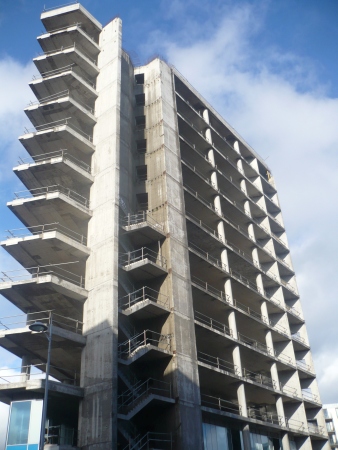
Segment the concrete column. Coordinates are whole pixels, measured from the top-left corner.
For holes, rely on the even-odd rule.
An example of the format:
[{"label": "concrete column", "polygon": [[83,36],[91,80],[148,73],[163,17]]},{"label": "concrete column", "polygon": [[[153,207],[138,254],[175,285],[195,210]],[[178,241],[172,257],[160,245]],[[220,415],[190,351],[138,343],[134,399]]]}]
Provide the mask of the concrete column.
[{"label": "concrete column", "polygon": [[212,171],[210,179],[211,181],[211,183],[216,190],[218,190],[218,186],[217,173],[216,171]]},{"label": "concrete column", "polygon": [[267,321],[268,324],[269,322],[269,316],[267,307],[267,303],[265,300],[261,302],[261,312],[263,319],[263,320]]},{"label": "concrete column", "polygon": [[247,216],[248,215],[250,218],[251,216],[250,202],[247,199],[245,202],[244,200],[244,210]]},{"label": "concrete column", "polygon": [[[240,154],[239,142],[236,140],[233,145],[234,148],[237,153]],[[242,164],[242,161],[241,162]]]},{"label": "concrete column", "polygon": [[267,346],[270,350],[273,355],[274,353],[274,346],[272,336],[272,334],[270,330],[269,329],[266,333],[265,340],[266,338],[266,344]]},{"label": "concrete column", "polygon": [[212,144],[212,140],[211,129],[209,128],[208,127],[205,131],[205,137],[207,141],[211,144]]},{"label": "concrete column", "polygon": [[[284,426],[285,422],[285,415],[284,410],[282,397],[281,396],[277,396],[276,399],[276,408],[278,416],[279,416],[282,418],[283,424]],[[283,450],[290,450],[290,445],[288,435],[287,433],[284,433],[282,437]]]},{"label": "concrete column", "polygon": [[248,415],[247,410],[246,396],[245,391],[245,387],[244,383],[242,383],[238,386],[237,390],[237,394],[238,404],[240,405],[241,409],[241,415],[245,417],[249,416]]},{"label": "concrete column", "polygon": [[[233,338],[238,339],[238,335],[237,328],[236,320],[235,311],[230,311],[228,317],[228,321],[229,327],[232,331],[232,334]],[[236,364],[238,363],[239,366],[241,366],[240,358],[239,361],[237,358],[236,362],[233,363]],[[237,345],[238,350],[239,352],[239,348]]]},{"label": "concrete column", "polygon": [[252,258],[254,262],[254,264],[258,267],[260,267],[259,257],[258,250],[255,246],[252,250]]},{"label": "concrete column", "polygon": [[21,374],[20,378],[22,382],[28,381],[30,379],[31,367],[26,367],[31,365],[31,358],[29,355],[25,355],[22,357],[21,368]]},{"label": "concrete column", "polygon": [[250,429],[249,425],[245,425],[242,430],[243,441],[244,449],[242,450],[250,450],[252,449],[251,445],[250,436]]},{"label": "concrete column", "polygon": [[261,274],[258,274],[256,278],[257,287],[260,293],[264,294],[264,288],[262,276]]},{"label": "concrete column", "polygon": [[280,385],[278,373],[277,364],[274,362],[273,362],[270,369],[271,375],[271,377],[274,383],[275,383],[276,389],[280,390]]},{"label": "concrete column", "polygon": [[202,114],[203,118],[204,119],[206,123],[210,124],[209,113],[208,109],[204,109]]},{"label": "concrete column", "polygon": [[209,161],[214,168],[216,164],[215,163],[215,158],[214,151],[213,149],[209,149],[207,155]]},{"label": "concrete column", "polygon": [[248,228],[248,233],[251,239],[253,239],[255,242],[256,240],[254,228],[254,225],[251,223],[249,223]]},{"label": "concrete column", "polygon": [[218,214],[222,215],[221,199],[219,195],[216,195],[214,199],[214,205],[215,209]]},{"label": "concrete column", "polygon": [[[240,182],[240,186],[242,191],[246,194],[247,194],[246,181],[247,180],[243,179]],[[237,161],[242,163],[242,161],[241,160]]]}]

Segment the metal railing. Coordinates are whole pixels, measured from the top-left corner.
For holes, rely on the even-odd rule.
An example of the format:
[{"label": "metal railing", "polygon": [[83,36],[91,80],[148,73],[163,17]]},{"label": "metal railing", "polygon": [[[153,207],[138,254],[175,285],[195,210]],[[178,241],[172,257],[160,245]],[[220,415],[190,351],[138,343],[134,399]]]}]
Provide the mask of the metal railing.
[{"label": "metal railing", "polygon": [[66,31],[70,28],[75,28],[73,27],[80,28],[82,33],[88,38],[92,41],[97,45],[97,44],[94,38],[86,33],[82,27],[82,23],[80,22],[75,22],[72,24],[70,24],[64,27],[59,28],[50,30],[48,30],[42,34],[51,34],[62,31]]},{"label": "metal railing", "polygon": [[222,370],[230,373],[237,376],[240,376],[240,372],[238,367],[232,363],[229,362],[218,357],[217,357],[198,351],[197,354],[197,358],[199,362],[212,366],[220,370]]},{"label": "metal railing", "polygon": [[271,356],[274,356],[274,352],[273,349],[269,348],[267,345],[263,344],[256,340],[248,337],[240,333],[237,333],[238,338],[237,336],[238,341],[239,341],[255,349],[265,353]]},{"label": "metal railing", "polygon": [[47,195],[51,193],[58,193],[62,194],[71,199],[75,201],[89,210],[89,199],[68,188],[66,188],[60,185],[51,185],[53,186],[40,187],[29,190],[19,191],[14,193],[14,200],[41,196]]},{"label": "metal railing", "polygon": [[123,266],[129,266],[136,263],[141,261],[148,260],[153,263],[165,269],[167,268],[167,263],[166,258],[160,255],[156,252],[146,247],[141,247],[143,248],[139,249],[119,255],[119,264]]},{"label": "metal railing", "polygon": [[161,232],[163,233],[164,231],[164,226],[155,220],[152,216],[149,211],[140,211],[139,213],[126,215],[121,221],[121,225],[127,227],[147,222],[148,223],[156,228]]},{"label": "metal railing", "polygon": [[3,272],[5,271],[0,271],[0,282],[5,283],[10,283],[23,282],[33,280],[37,280],[44,277],[49,276],[55,276],[78,286],[84,289],[84,277],[80,275],[75,274],[63,268],[65,266],[72,264],[77,264],[78,260],[73,262],[64,263],[58,264],[50,264],[43,266],[38,266]]},{"label": "metal railing", "polygon": [[297,367],[301,369],[309,372],[313,372],[310,365],[309,365],[304,361],[306,360],[296,360],[296,363]]},{"label": "metal railing", "polygon": [[61,158],[62,162],[68,160],[78,166],[82,169],[91,174],[91,166],[76,158],[70,154],[67,149],[61,149],[56,151],[23,158],[20,157],[18,163],[21,165],[28,164],[32,164],[32,162],[37,163],[46,162],[52,159]]},{"label": "metal railing", "polygon": [[165,397],[172,398],[172,388],[171,383],[169,383],[151,378],[150,378],[142,383],[138,383],[132,390],[128,390],[118,396],[117,400],[118,406],[118,412],[122,414],[128,414],[131,410],[135,408],[143,401],[151,395],[156,395]]},{"label": "metal railing", "polygon": [[[122,449],[125,450],[149,450],[153,449],[174,450],[174,441],[172,433],[164,433],[148,432],[133,444],[126,444],[128,445]],[[137,437],[135,440],[139,438]]]},{"label": "metal railing", "polygon": [[304,422],[294,419],[286,417],[285,416],[285,421],[286,427],[292,430],[297,431],[305,431],[305,429]]},{"label": "metal railing", "polygon": [[194,315],[195,321],[207,326],[212,329],[232,337],[233,335],[232,330],[226,325],[208,316],[197,311],[194,311]]},{"label": "metal railing", "polygon": [[259,409],[254,408],[250,407],[247,407],[247,410],[248,418],[254,419],[280,426],[284,426],[284,421],[282,416],[280,416],[276,413],[264,411],[262,411]]},{"label": "metal railing", "polygon": [[280,390],[286,394],[297,398],[301,398],[299,394],[298,396],[298,392],[296,388],[287,386],[284,384],[280,382]]},{"label": "metal railing", "polygon": [[72,318],[60,315],[56,313],[52,310],[45,310],[47,311],[42,311],[31,313],[2,317],[0,319],[0,329],[5,330],[15,329],[20,328],[24,328],[37,321],[49,325],[52,318],[52,323],[56,326],[74,332],[78,334],[82,334],[83,322]]},{"label": "metal railing", "polygon": [[[0,369],[0,384],[8,383],[9,384],[24,382],[31,380],[40,379],[44,380],[47,367],[47,363],[39,363],[41,364],[28,365],[24,365],[19,367],[7,368]],[[52,365],[50,365],[50,375],[53,379],[49,381],[61,382],[73,385],[77,385],[79,380],[78,373],[75,371]]]},{"label": "metal railing", "polygon": [[[42,78],[47,78],[51,76],[58,75],[65,72],[69,72],[69,71],[73,72],[87,83],[93,88],[95,89],[95,84],[94,80],[92,80],[86,77],[74,70],[77,64],[73,63],[68,65],[67,65],[60,68],[56,69],[50,71],[42,72],[40,74]],[[34,75],[32,78],[33,81],[39,79]]]},{"label": "metal railing", "polygon": [[133,356],[139,350],[148,346],[153,346],[158,348],[162,350],[169,351],[171,350],[171,343],[172,335],[170,334],[164,335],[147,329],[122,343],[118,344],[118,357],[126,359]]},{"label": "metal railing", "polygon": [[291,334],[292,339],[293,339],[301,343],[306,346],[308,346],[308,345],[303,337],[301,337],[300,333],[293,333],[295,334]]},{"label": "metal railing", "polygon": [[306,400],[320,404],[319,396],[314,394],[311,392],[303,391],[302,389],[302,396],[304,400]]},{"label": "metal railing", "polygon": [[41,235],[45,233],[56,231],[61,233],[66,236],[86,246],[87,244],[87,238],[84,236],[64,226],[57,222],[53,223],[33,226],[31,227],[6,230],[7,234],[6,233],[5,238],[9,240],[15,238],[23,238],[36,235]]},{"label": "metal railing", "polygon": [[299,311],[298,311],[293,307],[288,306],[290,305],[285,304],[285,307],[286,311],[290,313],[299,318],[300,318],[301,315]]},{"label": "metal railing", "polygon": [[78,0],[74,0],[74,1],[69,2],[65,4],[60,5],[47,8],[46,8],[44,4],[43,11],[43,12],[50,11],[64,7],[69,6],[74,4],[78,4],[79,2]]},{"label": "metal railing", "polygon": [[60,48],[47,51],[46,52],[38,53],[38,56],[47,56],[64,51],[65,50],[74,49],[74,51],[76,50],[80,53],[87,59],[96,66],[97,64],[97,60],[93,58],[80,46],[74,42],[73,43],[73,44],[69,46],[61,46]]},{"label": "metal railing", "polygon": [[69,89],[41,98],[39,100],[32,102],[31,100],[28,105],[28,106],[41,105],[45,103],[51,102],[61,98],[69,97],[73,99],[74,101],[78,103],[86,109],[92,114],[94,113],[94,109],[87,104],[73,97],[70,90]]},{"label": "metal railing", "polygon": [[308,421],[307,425],[309,433],[313,434],[317,434],[322,435],[324,434],[324,427],[316,425],[317,424],[309,423]]},{"label": "metal railing", "polygon": [[93,139],[93,136],[86,133],[81,129],[75,125],[71,122],[72,117],[69,117],[62,119],[43,124],[30,129],[25,128],[24,130],[27,134],[31,133],[35,133],[41,131],[50,130],[48,129],[53,129],[53,131],[57,130],[59,127],[66,126],[70,128],[92,143]]},{"label": "metal railing", "polygon": [[269,377],[263,374],[253,372],[245,368],[242,368],[242,372],[243,376],[246,380],[249,380],[259,384],[270,388],[275,390],[277,387],[276,383]]},{"label": "metal railing", "polygon": [[204,394],[201,394],[201,405],[209,408],[216,409],[220,411],[227,412],[238,415],[241,415],[241,406],[233,402],[216,397]]},{"label": "metal railing", "polygon": [[169,309],[169,297],[161,293],[146,286],[143,287],[128,294],[118,299],[118,304],[120,308],[125,309],[129,308],[134,305],[143,301],[148,300],[158,304],[163,307]]}]

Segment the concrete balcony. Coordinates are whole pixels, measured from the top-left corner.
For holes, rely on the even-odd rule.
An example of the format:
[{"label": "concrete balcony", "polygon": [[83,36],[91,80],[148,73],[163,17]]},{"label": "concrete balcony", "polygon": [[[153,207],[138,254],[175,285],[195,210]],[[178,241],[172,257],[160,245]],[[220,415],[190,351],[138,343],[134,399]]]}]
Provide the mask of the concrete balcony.
[{"label": "concrete balcony", "polygon": [[86,237],[57,223],[52,223],[31,227],[27,229],[22,229],[8,230],[7,239],[0,241],[0,245],[14,258],[24,267],[28,267],[37,265],[62,264],[72,260],[80,260],[74,267],[74,273],[78,275],[84,275],[85,271],[85,262],[90,253],[90,251],[86,245]]},{"label": "concrete balcony", "polygon": [[124,315],[131,316],[137,320],[140,320],[152,318],[169,314],[170,310],[169,297],[146,286],[128,294],[118,300],[119,307]]},{"label": "concrete balcony", "polygon": [[157,252],[145,247],[141,247],[143,248],[130,252],[125,253],[119,255],[119,264],[122,269],[130,273],[132,277],[136,280],[146,280],[163,275],[167,275],[167,263],[166,258],[162,256]]},{"label": "concrete balcony", "polygon": [[1,271],[0,282],[0,293],[16,307],[25,312],[36,312],[53,308],[57,308],[59,314],[73,318],[77,320],[82,320],[82,307],[88,295],[88,293],[84,287],[84,278],[72,272],[72,268],[78,263],[69,263],[67,264],[30,267],[25,269],[10,271]]},{"label": "concrete balcony", "polygon": [[171,335],[165,335],[149,330],[145,330],[138,334],[118,345],[118,354],[119,362],[126,364],[130,364],[137,360],[147,361],[159,359],[167,358],[172,356],[171,347]]},{"label": "concrete balcony", "polygon": [[76,23],[62,28],[52,30],[37,37],[37,39],[41,47],[44,52],[50,52],[58,49],[62,47],[69,47],[75,43],[78,47],[82,48],[84,52],[93,58],[96,58],[100,52],[100,48],[96,41],[83,30],[81,23]]},{"label": "concrete balcony", "polygon": [[148,211],[142,211],[137,214],[128,214],[121,222],[121,226],[124,231],[129,237],[132,241],[134,246],[140,246],[149,244],[160,240],[165,239],[165,234],[163,225],[157,222],[151,215]]},{"label": "concrete balcony", "polygon": [[29,85],[35,95],[39,99],[44,98],[62,91],[69,89],[71,95],[75,98],[79,98],[84,103],[90,105],[93,109],[94,103],[98,95],[97,91],[95,89],[95,79],[89,79],[84,77],[79,71],[76,66],[77,65],[72,64],[67,66],[43,73],[41,78],[33,78]]},{"label": "concrete balcony", "polygon": [[82,102],[81,100],[73,98],[68,89],[65,90],[41,99],[37,102],[31,102],[28,107],[24,110],[27,116],[34,126],[34,127],[38,127],[44,124],[61,121],[71,117],[74,124],[80,129],[87,132],[86,134],[92,133],[92,127],[96,124],[96,119],[94,115],[94,111],[92,107]]},{"label": "concrete balcony", "polygon": [[48,222],[53,217],[61,225],[72,230],[77,229],[80,234],[86,235],[87,231],[87,223],[92,214],[89,208],[89,200],[76,192],[58,185],[39,188],[28,191],[23,191],[15,193],[15,200],[7,203],[9,208],[20,220],[26,227],[35,226]]},{"label": "concrete balcony", "polygon": [[27,189],[32,190],[48,185],[49,183],[56,184],[62,178],[65,188],[71,188],[75,185],[81,188],[89,188],[95,179],[91,174],[91,166],[82,161],[74,157],[65,149],[58,151],[26,158],[20,158],[20,165],[13,168],[14,172]]},{"label": "concrete balcony", "polygon": [[52,8],[45,8],[41,15],[41,20],[47,31],[71,26],[75,23],[80,23],[83,30],[97,42],[98,36],[102,29],[102,25],[80,4],[77,2],[73,2],[73,4]]},{"label": "concrete balcony", "polygon": [[91,155],[95,150],[92,135],[85,133],[75,125],[70,117],[62,120],[41,125],[36,127],[36,129],[26,130],[26,134],[19,136],[19,140],[31,156],[40,155],[44,153],[49,153],[57,151],[61,149],[68,149],[69,153],[80,159],[82,154]]},{"label": "concrete balcony", "polygon": [[90,56],[84,53],[82,49],[77,48],[75,44],[65,48],[60,48],[43,54],[33,59],[33,61],[38,70],[41,74],[53,70],[73,64],[75,64],[84,77],[94,78],[99,74],[99,70],[96,64],[96,59],[94,59]]}]

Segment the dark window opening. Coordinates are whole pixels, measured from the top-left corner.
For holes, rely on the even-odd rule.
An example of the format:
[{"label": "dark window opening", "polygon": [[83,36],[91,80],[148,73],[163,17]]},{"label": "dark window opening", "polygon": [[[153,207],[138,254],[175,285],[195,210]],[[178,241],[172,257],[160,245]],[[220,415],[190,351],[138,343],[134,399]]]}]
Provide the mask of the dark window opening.
[{"label": "dark window opening", "polygon": [[145,94],[141,93],[143,94],[139,94],[135,95],[135,99],[137,107],[138,106],[144,106],[145,104]]},{"label": "dark window opening", "polygon": [[142,194],[137,194],[136,196],[138,204],[138,210],[143,211],[144,211],[148,210],[148,193],[140,193]]},{"label": "dark window opening", "polygon": [[136,129],[139,130],[145,129],[146,125],[146,116],[144,115],[142,116],[136,116],[135,119],[136,125]]},{"label": "dark window opening", "polygon": [[143,181],[147,180],[147,166],[145,165],[138,165],[140,166],[136,166],[136,169],[137,177],[139,181]]},{"label": "dark window opening", "polygon": [[147,143],[146,139],[136,140],[136,148],[139,153],[145,153],[147,149]]},{"label": "dark window opening", "polygon": [[144,75],[143,73],[141,74],[136,74],[135,76],[135,80],[136,84],[143,85],[144,83]]}]

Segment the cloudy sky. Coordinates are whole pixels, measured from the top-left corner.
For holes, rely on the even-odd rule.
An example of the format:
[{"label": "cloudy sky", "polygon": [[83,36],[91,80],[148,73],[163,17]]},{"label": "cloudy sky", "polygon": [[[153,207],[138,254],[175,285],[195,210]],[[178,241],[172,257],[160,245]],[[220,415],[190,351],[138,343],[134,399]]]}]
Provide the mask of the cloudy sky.
[{"label": "cloudy sky", "polygon": [[[155,55],[159,55],[177,68],[268,163],[275,177],[294,263],[323,403],[338,402],[338,383],[337,322],[338,313],[336,277],[338,246],[337,207],[336,194],[338,183],[338,84],[337,80],[338,2],[330,0],[284,0],[280,2],[265,0],[165,0],[83,0],[82,4],[104,25],[117,15],[122,16],[124,48],[130,53],[135,64],[145,63]],[[48,7],[57,6],[58,1],[42,0],[0,0],[0,175],[0,232],[22,226],[5,207],[5,203],[12,198],[13,192],[24,188],[10,171],[19,158],[26,155],[16,138],[29,123],[22,110],[34,97],[27,85],[36,71],[30,60],[40,51],[35,39],[43,30],[39,17],[44,5]],[[16,268],[17,264],[1,250],[0,257],[0,271]],[[10,355],[0,351],[0,367],[14,367],[18,362]],[[15,311],[0,298],[0,317]]]}]

